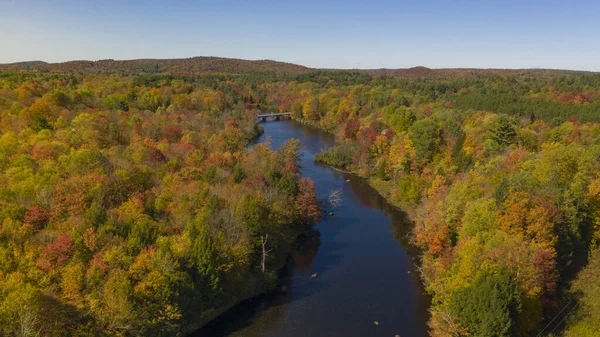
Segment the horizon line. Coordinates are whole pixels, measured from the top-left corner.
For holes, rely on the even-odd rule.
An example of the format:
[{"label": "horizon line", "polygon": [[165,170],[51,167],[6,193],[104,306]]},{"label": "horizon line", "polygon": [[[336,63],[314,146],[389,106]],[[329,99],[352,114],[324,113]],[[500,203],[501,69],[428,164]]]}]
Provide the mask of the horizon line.
[{"label": "horizon line", "polygon": [[51,62],[38,59],[36,60],[25,60],[12,62],[0,63],[0,66],[18,65],[24,63],[32,63],[37,62],[49,65],[63,64],[73,62],[99,62],[103,61],[126,62],[145,60],[154,60],[158,61],[173,60],[187,60],[197,58],[208,58],[221,59],[236,60],[254,62],[268,61],[273,62],[289,64],[315,70],[358,71],[391,70],[406,70],[420,68],[431,70],[516,70],[541,70],[564,71],[577,72],[600,73],[600,71],[566,68],[555,68],[535,67],[513,68],[491,67],[430,67],[423,65],[405,67],[389,68],[328,68],[314,67],[292,62],[275,60],[266,58],[256,59],[220,56],[209,56],[195,55],[197,56],[183,57],[161,58],[148,57],[146,58],[120,59],[106,58],[94,60],[86,59],[72,59],[64,61]]}]

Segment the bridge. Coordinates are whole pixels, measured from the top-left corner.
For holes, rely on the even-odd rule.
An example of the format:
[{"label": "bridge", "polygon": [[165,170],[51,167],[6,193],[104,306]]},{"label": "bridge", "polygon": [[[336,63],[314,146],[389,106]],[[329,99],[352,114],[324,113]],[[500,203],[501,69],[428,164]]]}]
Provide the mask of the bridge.
[{"label": "bridge", "polygon": [[283,117],[290,116],[292,112],[279,112],[275,113],[259,112],[257,116],[257,119],[262,122],[266,122],[269,117],[273,118],[273,120],[280,120],[282,116]]}]

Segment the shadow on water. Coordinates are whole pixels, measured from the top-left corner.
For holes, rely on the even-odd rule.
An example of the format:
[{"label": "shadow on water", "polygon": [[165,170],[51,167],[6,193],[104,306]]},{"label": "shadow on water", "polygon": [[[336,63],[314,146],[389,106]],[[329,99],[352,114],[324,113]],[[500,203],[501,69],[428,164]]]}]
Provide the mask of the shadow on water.
[{"label": "shadow on water", "polygon": [[273,313],[269,320],[261,327],[265,331],[271,330],[267,322],[272,322],[275,327],[284,315],[284,310],[280,310],[293,300],[297,301],[306,296],[310,296],[311,292],[317,292],[327,285],[321,284],[308,290],[296,291],[293,286],[293,270],[299,271],[310,272],[312,263],[319,250],[320,242],[320,233],[313,230],[306,235],[299,238],[295,248],[288,260],[287,264],[280,272],[279,279],[276,289],[269,293],[241,302],[199,330],[190,335],[190,337],[226,337],[243,330],[255,324],[257,313],[268,311]]},{"label": "shadow on water", "polygon": [[[262,123],[265,132],[254,144],[268,140],[274,150],[290,138],[300,139],[302,146],[302,174],[314,181],[319,199],[325,200],[330,190],[340,189],[342,193],[343,204],[335,209],[333,217],[325,214],[322,223],[315,227],[318,233],[300,241],[281,274],[280,283],[274,292],[241,303],[219,317],[191,336],[197,337],[266,337],[343,336],[347,337],[370,336],[400,336],[422,337],[427,335],[426,325],[430,300],[425,294],[415,268],[416,249],[409,244],[408,238],[412,225],[405,213],[390,205],[363,178],[337,171],[314,162],[314,154],[334,144],[334,137],[328,133],[290,121]],[[317,273],[316,279],[310,276]]]},{"label": "shadow on water", "polygon": [[352,189],[361,205],[374,209],[380,210],[386,217],[390,218],[393,231],[394,239],[400,243],[404,250],[414,257],[417,257],[419,253],[418,248],[413,245],[410,241],[410,236],[412,233],[413,223],[405,212],[397,207],[391,204],[383,197],[379,194],[377,190],[370,185],[365,179],[350,173],[343,173],[345,180],[350,180]]}]

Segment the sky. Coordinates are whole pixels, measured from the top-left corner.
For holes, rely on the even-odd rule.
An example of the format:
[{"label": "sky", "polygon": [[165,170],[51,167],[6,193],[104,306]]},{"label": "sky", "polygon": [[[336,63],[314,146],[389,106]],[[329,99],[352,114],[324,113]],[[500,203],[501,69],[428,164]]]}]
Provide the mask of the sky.
[{"label": "sky", "polygon": [[183,58],[197,56],[213,56],[249,59],[267,59],[295,63],[318,68],[404,68],[418,66],[437,68],[546,68],[600,71],[600,1],[567,0],[473,1],[454,0],[436,1],[336,1],[248,0],[242,1],[66,0],[0,0],[0,63],[36,60],[55,62],[78,60],[157,58]]}]

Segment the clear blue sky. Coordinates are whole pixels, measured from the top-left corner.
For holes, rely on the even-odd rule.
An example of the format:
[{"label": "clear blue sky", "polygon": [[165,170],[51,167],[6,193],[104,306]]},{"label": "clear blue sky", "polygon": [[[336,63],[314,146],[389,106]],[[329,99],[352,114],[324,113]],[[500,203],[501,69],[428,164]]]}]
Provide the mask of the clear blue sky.
[{"label": "clear blue sky", "polygon": [[282,0],[260,1],[225,1],[39,0],[0,0],[0,63],[33,60],[56,62],[78,59],[96,60],[100,59],[173,58],[200,56],[214,56],[285,61],[316,67],[341,68],[401,68],[421,65],[429,67],[528,68],[533,67],[575,69],[600,71],[600,1],[561,0],[515,1],[463,1],[459,0],[429,1],[294,1]]}]

